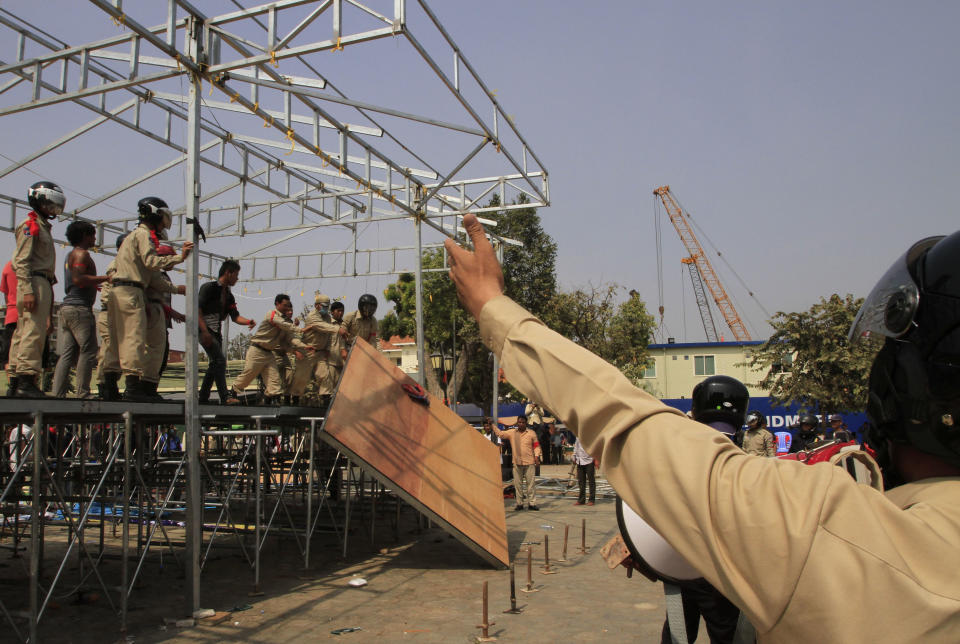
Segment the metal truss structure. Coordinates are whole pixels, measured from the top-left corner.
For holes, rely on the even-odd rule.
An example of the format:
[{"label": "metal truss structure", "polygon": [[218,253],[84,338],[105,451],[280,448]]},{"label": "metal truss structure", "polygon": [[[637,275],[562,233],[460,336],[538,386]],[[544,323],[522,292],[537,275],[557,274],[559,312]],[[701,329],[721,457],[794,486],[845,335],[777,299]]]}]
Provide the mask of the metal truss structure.
[{"label": "metal truss structure", "polygon": [[[46,401],[39,410],[38,401],[0,400],[4,454],[10,454],[9,467],[0,467],[0,544],[16,557],[28,550],[29,587],[17,593],[20,606],[8,606],[0,595],[0,625],[18,641],[38,642],[38,629],[54,598],[95,592],[119,615],[121,631],[126,631],[130,597],[164,569],[164,559],[178,571],[188,571],[191,564],[185,550],[191,511],[187,504],[189,445],[182,446],[172,424],[183,422],[184,404],[131,404],[68,400]],[[237,552],[249,568],[252,593],[260,592],[262,550],[270,537],[283,537],[309,568],[312,543],[318,530],[336,535],[346,558],[353,520],[373,540],[377,524],[388,524],[397,539],[402,505],[400,499],[326,443],[320,427],[323,419],[308,408],[202,407],[199,483],[202,491],[198,573],[218,550]],[[119,569],[104,564],[119,560]]]},{"label": "metal truss structure", "polygon": [[[48,32],[45,21],[30,18],[54,9],[25,2],[19,14],[0,6],[0,34],[8,45],[0,58],[0,127],[9,132],[28,130],[47,139],[0,170],[1,192],[15,193],[24,187],[23,172],[63,162],[64,150],[80,144],[85,158],[97,159],[98,172],[84,172],[84,190],[97,192],[80,205],[69,204],[65,216],[95,223],[101,252],[112,246],[113,237],[137,224],[132,204],[147,194],[169,195],[173,185],[183,190],[183,206],[175,210],[173,240],[206,241],[186,262],[186,401],[165,409],[65,408],[58,422],[111,422],[101,461],[113,468],[83,479],[82,506],[109,490],[128,518],[134,502],[142,512],[161,514],[172,502],[171,490],[182,490],[184,559],[189,610],[199,609],[205,498],[213,484],[228,502],[242,481],[259,490],[264,479],[256,464],[270,419],[241,419],[254,443],[237,443],[227,459],[236,467],[214,470],[200,448],[210,427],[197,400],[197,283],[229,256],[243,261],[245,282],[416,273],[418,330],[422,338],[422,253],[457,232],[461,215],[549,205],[548,173],[499,101],[424,0],[280,0],[248,7],[237,0],[165,1],[91,0],[69,3],[72,42]],[[73,507],[54,482],[61,471],[44,465],[46,435],[37,431],[30,467],[4,481],[3,500],[16,497],[18,474],[36,491],[31,498],[31,568],[39,572],[42,537],[41,504],[56,503],[65,518]],[[180,460],[149,467],[151,480],[142,472],[158,433],[134,431],[132,426],[154,422],[158,413],[162,422],[185,422],[187,448]],[[81,537],[90,513],[66,520],[78,555],[92,571],[98,564]],[[0,230],[12,230],[27,206],[17,198],[0,194]],[[32,576],[29,637],[33,642],[43,607],[39,577]],[[158,521],[136,548],[174,547]],[[123,615],[132,581],[125,550],[119,609]],[[29,410],[35,427],[43,427],[60,407]],[[304,460],[305,421],[297,419],[300,462],[313,464],[313,456]],[[4,413],[28,413],[9,401],[0,401]],[[308,557],[310,527],[300,533]],[[281,503],[271,513],[293,519]],[[256,549],[261,546],[258,511]],[[426,364],[420,342],[419,365]]]}]

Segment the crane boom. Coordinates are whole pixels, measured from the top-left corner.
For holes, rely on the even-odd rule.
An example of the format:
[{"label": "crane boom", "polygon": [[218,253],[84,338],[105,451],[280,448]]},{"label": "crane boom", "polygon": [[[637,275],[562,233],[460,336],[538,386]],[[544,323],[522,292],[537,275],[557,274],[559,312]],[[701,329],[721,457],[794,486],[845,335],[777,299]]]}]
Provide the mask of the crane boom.
[{"label": "crane boom", "polygon": [[706,294],[705,288],[700,274],[695,262],[691,257],[681,258],[681,263],[685,264],[689,271],[696,301],[699,308],[702,321],[707,340],[709,342],[718,342],[718,336],[716,327]]},{"label": "crane boom", "polygon": [[687,217],[670,191],[669,186],[661,186],[654,190],[654,194],[660,198],[691,259],[694,263],[708,290],[734,336],[739,341],[750,341],[751,337],[720,281],[697,238]]}]

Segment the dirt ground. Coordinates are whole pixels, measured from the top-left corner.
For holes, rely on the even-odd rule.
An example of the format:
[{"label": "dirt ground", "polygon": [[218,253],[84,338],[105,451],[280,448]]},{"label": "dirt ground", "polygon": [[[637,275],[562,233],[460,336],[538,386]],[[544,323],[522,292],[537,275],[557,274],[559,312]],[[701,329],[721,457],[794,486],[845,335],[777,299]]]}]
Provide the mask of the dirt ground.
[{"label": "dirt ground", "polygon": [[[510,606],[510,571],[494,570],[462,544],[438,528],[420,525],[415,511],[405,507],[397,531],[388,521],[378,522],[372,542],[368,526],[354,525],[346,558],[341,557],[341,544],[331,537],[320,537],[313,542],[310,568],[306,568],[293,539],[277,538],[264,545],[260,594],[253,594],[253,573],[236,549],[222,546],[214,550],[202,577],[202,604],[217,613],[188,627],[165,622],[165,618],[185,618],[184,580],[176,565],[149,565],[131,597],[128,632],[123,634],[108,602],[95,589],[76,594],[70,584],[62,584],[40,627],[41,641],[71,642],[258,643],[331,641],[344,642],[475,642],[480,633],[483,582],[489,583],[490,634],[502,642],[658,642],[664,617],[663,588],[638,575],[628,580],[623,569],[608,570],[598,550],[617,530],[613,499],[599,497],[595,506],[574,506],[576,489],[563,494],[543,491],[538,501],[540,512],[513,511],[513,499],[505,499],[510,554],[517,562],[517,601],[521,614],[504,614]],[[0,561],[0,598],[12,609],[23,598],[25,558]],[[119,561],[109,560],[100,566],[107,583],[119,578]],[[533,550],[533,593],[525,593],[527,550]],[[548,538],[554,574],[543,574],[543,539]],[[543,476],[565,477],[568,466],[543,466]],[[554,562],[561,554],[565,524],[570,526],[566,562]],[[586,519],[586,554],[579,553],[581,520]],[[353,587],[347,583],[356,578],[367,580],[365,586]],[[0,628],[0,642],[9,640],[6,625]],[[345,628],[360,629],[335,635],[332,631]]]}]

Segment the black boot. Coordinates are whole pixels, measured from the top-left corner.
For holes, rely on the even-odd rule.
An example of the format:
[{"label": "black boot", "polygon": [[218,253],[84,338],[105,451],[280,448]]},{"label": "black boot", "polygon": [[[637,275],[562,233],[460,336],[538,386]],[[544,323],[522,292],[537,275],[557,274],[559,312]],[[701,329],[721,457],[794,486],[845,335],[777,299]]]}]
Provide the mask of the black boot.
[{"label": "black boot", "polygon": [[145,381],[141,380],[141,392],[155,402],[164,402],[165,400],[162,396],[157,393],[158,383],[156,382]]},{"label": "black boot", "polygon": [[152,402],[152,399],[143,391],[143,384],[139,376],[127,375],[125,379],[125,391],[122,398],[123,401],[132,402]]},{"label": "black boot", "polygon": [[11,374],[8,378],[8,386],[6,394],[7,397],[15,397],[17,388],[18,387],[19,377]]},{"label": "black boot", "polygon": [[103,375],[103,382],[98,383],[98,387],[100,398],[104,401],[121,401],[121,395],[119,391],[118,382],[120,374],[115,372],[105,372]]},{"label": "black boot", "polygon": [[41,390],[37,387],[36,380],[36,376],[26,375],[20,375],[18,378],[18,385],[15,394],[16,397],[25,398],[47,398]]}]

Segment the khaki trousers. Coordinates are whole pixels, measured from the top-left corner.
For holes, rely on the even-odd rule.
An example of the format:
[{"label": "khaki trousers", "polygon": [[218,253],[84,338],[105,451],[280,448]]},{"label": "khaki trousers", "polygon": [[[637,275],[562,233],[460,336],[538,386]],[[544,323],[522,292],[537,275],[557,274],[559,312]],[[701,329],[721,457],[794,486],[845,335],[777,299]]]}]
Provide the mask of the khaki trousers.
[{"label": "khaki trousers", "polygon": [[333,394],[337,386],[342,368],[326,361],[322,361],[317,365],[316,372],[316,377],[318,385],[318,395],[328,395]]},{"label": "khaki trousers", "polygon": [[17,326],[11,341],[9,372],[19,375],[34,376],[42,375],[43,370],[42,359],[44,346],[47,336],[47,324],[50,317],[53,300],[52,286],[46,278],[36,276],[31,278],[36,304],[34,312],[25,312],[21,306],[22,296],[18,296],[17,304],[19,316]]},{"label": "khaki trousers", "polygon": [[290,394],[296,396],[302,396],[306,391],[311,379],[314,375],[315,371],[318,366],[318,357],[317,353],[311,354],[303,352],[304,357],[301,359],[297,359],[290,388]]},{"label": "khaki trousers", "polygon": [[98,354],[97,383],[105,383],[104,373],[120,373],[120,366],[116,338],[111,331],[109,310],[102,310],[97,313],[96,323],[97,333],[100,339],[100,345]]},{"label": "khaki trousers", "polygon": [[516,503],[519,507],[525,505],[530,506],[536,504],[536,494],[535,465],[515,465],[513,467],[513,482],[515,490],[516,499]]},{"label": "khaki trousers", "polygon": [[262,349],[254,345],[250,345],[247,351],[243,370],[233,383],[233,391],[242,392],[257,376],[263,374],[266,385],[266,396],[276,396],[282,394],[282,383],[273,352]]},{"label": "khaki trousers", "polygon": [[142,378],[147,355],[146,332],[147,320],[145,299],[143,289],[130,286],[114,285],[111,290],[111,294],[109,306],[110,324],[116,335],[117,347],[121,372],[126,376],[134,376]]},{"label": "khaki trousers", "polygon": [[167,338],[166,318],[162,303],[147,301],[147,321],[145,337],[147,350],[143,367],[143,380],[154,383],[159,381],[159,373],[164,360]]}]

